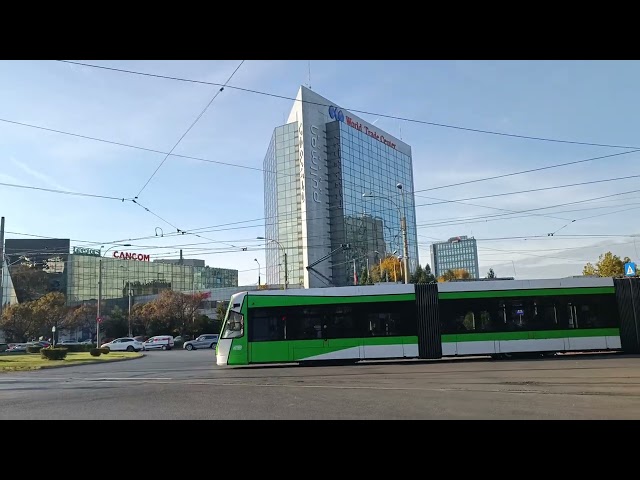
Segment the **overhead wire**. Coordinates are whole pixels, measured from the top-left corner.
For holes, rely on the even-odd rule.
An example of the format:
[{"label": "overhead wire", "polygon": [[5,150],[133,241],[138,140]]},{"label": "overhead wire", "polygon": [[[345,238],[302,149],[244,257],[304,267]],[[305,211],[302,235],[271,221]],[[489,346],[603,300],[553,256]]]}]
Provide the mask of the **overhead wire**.
[{"label": "overhead wire", "polygon": [[[464,131],[530,140],[588,146],[593,146],[610,148],[633,149],[638,149],[640,152],[640,147],[632,146],[586,142],[516,134],[467,127],[428,121],[351,108],[340,107],[351,112],[419,124],[454,129]],[[56,60],[59,62],[78,65],[92,68],[143,76],[159,78],[185,82],[216,86],[221,86],[221,84],[212,82],[155,74],[85,63],[65,60]],[[257,90],[229,85],[224,85],[228,88],[250,93],[318,106],[329,107],[333,105],[296,98]]]},{"label": "overhead wire", "polygon": [[235,75],[242,65],[244,64],[245,60],[242,60],[225,82],[219,89],[200,113],[178,140],[157,167],[135,197],[137,199],[141,194],[172,153],[205,113],[218,96]]}]

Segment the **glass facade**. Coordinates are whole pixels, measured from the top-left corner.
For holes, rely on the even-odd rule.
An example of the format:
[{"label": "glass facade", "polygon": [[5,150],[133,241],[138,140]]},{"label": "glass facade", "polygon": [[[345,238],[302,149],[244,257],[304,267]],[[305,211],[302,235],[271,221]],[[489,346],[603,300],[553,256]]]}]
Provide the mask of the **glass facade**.
[{"label": "glass facade", "polygon": [[339,108],[306,87],[301,87],[286,124],[275,129],[264,162],[265,237],[281,243],[267,242],[266,253],[267,284],[284,284],[283,250],[287,251],[289,284],[311,287],[351,285],[354,281],[354,264],[358,272],[377,263],[387,255],[403,256],[402,216],[406,217],[409,268],[412,272],[418,264],[418,256],[411,147],[387,133]]},{"label": "glass facade", "polygon": [[[233,270],[155,262],[130,260],[102,257],[102,296],[105,301],[128,296],[127,284],[130,284],[133,296],[153,295],[168,289],[187,292],[217,287],[232,287],[238,285],[238,270]],[[101,257],[73,254],[68,257],[66,280],[67,304],[73,305],[88,301],[95,301],[98,297],[99,263]]]},{"label": "glass facade", "polygon": [[435,276],[438,277],[448,270],[464,269],[470,273],[472,279],[479,279],[479,269],[477,249],[477,244],[475,239],[462,236],[450,238],[447,242],[435,243],[431,245],[431,253],[432,265]]},{"label": "glass facade", "polygon": [[[330,218],[332,245],[332,251],[344,244],[349,244],[350,248],[333,255],[333,283],[338,286],[353,284],[353,269],[354,259],[358,275],[364,269],[388,255],[403,256],[403,242],[400,217],[406,212],[409,261],[410,272],[416,269],[418,257],[417,239],[413,190],[413,174],[411,157],[340,121],[335,121],[327,124],[327,158],[329,169]],[[401,190],[396,187],[399,182],[403,185],[404,203]]]},{"label": "glass facade", "polygon": [[287,253],[288,283],[292,285],[300,285],[304,283],[302,232],[301,187],[296,174],[300,168],[298,123],[295,122],[275,128],[263,165],[265,186],[264,192],[265,218],[265,238],[275,241],[267,242],[265,255],[267,264],[266,281],[268,285],[284,285],[285,281],[283,248]]}]

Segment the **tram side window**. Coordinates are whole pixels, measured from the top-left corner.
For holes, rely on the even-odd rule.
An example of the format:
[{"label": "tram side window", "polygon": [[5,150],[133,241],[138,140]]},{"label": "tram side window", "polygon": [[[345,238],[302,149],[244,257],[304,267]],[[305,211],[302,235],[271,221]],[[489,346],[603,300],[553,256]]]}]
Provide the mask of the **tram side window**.
[{"label": "tram side window", "polygon": [[303,340],[322,339],[322,315],[320,309],[316,307],[295,306],[291,307],[278,308],[282,315],[286,320],[287,340]]},{"label": "tram side window", "polygon": [[617,304],[614,295],[577,295],[564,297],[556,303],[560,328],[569,329],[607,328],[619,326],[619,318]]},{"label": "tram side window", "polygon": [[362,309],[364,325],[363,330],[370,336],[413,336],[417,335],[417,324],[415,306],[414,302],[386,302],[378,304],[369,304]]},{"label": "tram side window", "polygon": [[248,328],[249,334],[249,340],[258,342],[265,341],[274,341],[285,340],[285,327],[286,317],[278,315],[278,312],[273,309],[255,309],[258,311],[251,311],[250,316],[250,320]]},{"label": "tram side window", "polygon": [[330,309],[325,309],[324,313],[324,325],[326,325],[326,338],[355,338],[361,336],[361,332],[358,330],[356,318],[353,307],[346,305],[339,305]]}]

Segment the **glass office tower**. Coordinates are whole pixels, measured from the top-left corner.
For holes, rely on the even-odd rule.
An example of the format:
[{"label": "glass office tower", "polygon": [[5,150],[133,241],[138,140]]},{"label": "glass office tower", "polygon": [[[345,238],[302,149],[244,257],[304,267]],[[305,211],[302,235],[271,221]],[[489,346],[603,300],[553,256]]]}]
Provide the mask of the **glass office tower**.
[{"label": "glass office tower", "polygon": [[287,123],[275,129],[264,163],[265,174],[265,238],[279,242],[267,242],[267,283],[283,283],[282,260],[287,251],[289,283],[302,284],[305,288],[351,285],[355,282],[354,273],[374,265],[387,255],[403,256],[403,241],[401,231],[401,218],[406,215],[409,261],[409,268],[412,272],[418,264],[418,256],[411,147],[388,133],[341,108],[307,88],[301,87]]},{"label": "glass office tower", "polygon": [[464,269],[470,273],[471,278],[475,279],[479,279],[479,265],[476,239],[465,236],[451,237],[447,242],[434,243],[430,246],[433,271],[436,277],[438,277],[448,270]]}]

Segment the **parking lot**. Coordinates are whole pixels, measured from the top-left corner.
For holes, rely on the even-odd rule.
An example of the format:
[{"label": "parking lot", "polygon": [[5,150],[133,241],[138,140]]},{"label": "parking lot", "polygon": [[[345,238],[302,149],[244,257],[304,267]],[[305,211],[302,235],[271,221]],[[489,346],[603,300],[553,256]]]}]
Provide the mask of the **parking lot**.
[{"label": "parking lot", "polygon": [[608,355],[569,355],[550,359],[495,361],[484,359],[361,363],[357,365],[308,367],[290,366],[217,367],[213,350],[147,351],[145,357],[137,360],[0,375],[0,419],[386,419],[640,419],[640,358],[636,356]]}]

